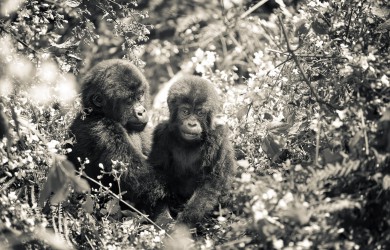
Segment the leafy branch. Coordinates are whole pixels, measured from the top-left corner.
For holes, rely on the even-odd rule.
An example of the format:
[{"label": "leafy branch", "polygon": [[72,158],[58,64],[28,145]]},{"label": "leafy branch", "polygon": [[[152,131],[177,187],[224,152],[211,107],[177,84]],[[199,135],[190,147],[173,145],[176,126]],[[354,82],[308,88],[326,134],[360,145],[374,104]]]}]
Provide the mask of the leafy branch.
[{"label": "leafy branch", "polygon": [[333,110],[340,109],[342,109],[341,108],[321,100],[316,91],[312,85],[310,81],[306,75],[299,61],[298,57],[295,53],[295,52],[291,47],[284,25],[280,16],[278,16],[279,22],[281,26],[283,34],[285,38],[287,47],[287,51],[291,56],[298,68],[302,76],[304,81],[309,88],[314,97],[316,101],[316,102],[320,104],[320,106],[324,105],[329,107],[333,109]]}]

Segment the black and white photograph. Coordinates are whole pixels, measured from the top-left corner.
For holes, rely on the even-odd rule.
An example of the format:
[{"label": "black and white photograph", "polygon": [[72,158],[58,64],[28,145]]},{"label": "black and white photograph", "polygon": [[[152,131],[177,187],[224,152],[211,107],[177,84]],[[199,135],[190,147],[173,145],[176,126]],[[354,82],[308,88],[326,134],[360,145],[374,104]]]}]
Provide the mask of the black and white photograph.
[{"label": "black and white photograph", "polygon": [[0,250],[152,249],[175,250],[241,250],[390,250],[390,3],[385,0],[79,0],[0,0]]}]

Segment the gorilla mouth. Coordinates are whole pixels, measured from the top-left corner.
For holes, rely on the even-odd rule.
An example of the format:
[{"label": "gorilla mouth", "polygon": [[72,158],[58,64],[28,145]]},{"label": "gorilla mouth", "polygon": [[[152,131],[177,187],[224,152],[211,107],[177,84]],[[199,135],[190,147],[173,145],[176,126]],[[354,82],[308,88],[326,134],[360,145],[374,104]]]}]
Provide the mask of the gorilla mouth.
[{"label": "gorilla mouth", "polygon": [[127,123],[125,127],[126,127],[126,130],[131,132],[135,131],[133,132],[138,132],[143,131],[146,126],[147,122],[130,122],[132,123]]},{"label": "gorilla mouth", "polygon": [[181,131],[183,132],[181,132],[183,139],[188,140],[194,140],[199,138],[199,133],[193,133]]}]

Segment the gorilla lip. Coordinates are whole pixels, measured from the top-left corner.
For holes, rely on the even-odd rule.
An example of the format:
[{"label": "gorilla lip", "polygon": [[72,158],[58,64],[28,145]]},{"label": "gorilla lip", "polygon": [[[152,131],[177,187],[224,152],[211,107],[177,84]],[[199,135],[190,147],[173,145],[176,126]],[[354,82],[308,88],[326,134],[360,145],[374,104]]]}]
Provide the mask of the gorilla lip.
[{"label": "gorilla lip", "polygon": [[147,123],[148,122],[143,123],[143,122],[136,123],[132,122],[134,123],[129,123],[125,126],[128,131],[141,131],[146,127]]},{"label": "gorilla lip", "polygon": [[192,140],[198,138],[198,133],[193,133],[183,132],[183,131],[181,132],[183,137],[184,137],[184,139]]}]

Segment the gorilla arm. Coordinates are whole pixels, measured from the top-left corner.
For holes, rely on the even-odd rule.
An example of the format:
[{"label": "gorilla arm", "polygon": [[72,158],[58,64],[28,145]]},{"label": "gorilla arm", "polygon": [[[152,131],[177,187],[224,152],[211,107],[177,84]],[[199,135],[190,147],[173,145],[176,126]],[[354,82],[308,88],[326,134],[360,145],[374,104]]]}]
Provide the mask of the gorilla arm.
[{"label": "gorilla arm", "polygon": [[[134,196],[136,191],[141,186],[138,177],[147,173],[145,156],[136,148],[131,145],[128,141],[129,139],[126,131],[122,126],[115,122],[104,117],[98,117],[92,116],[82,120],[81,115],[76,118],[71,128],[71,132],[75,135],[76,143],[68,157],[75,163],[79,156],[83,162],[87,157],[90,162],[85,169],[85,173],[90,177],[96,180],[101,170],[98,166],[102,162],[105,171],[112,171],[112,160],[120,161],[128,164],[132,168],[131,171],[125,171],[125,175],[121,177],[121,184],[126,186],[123,190],[129,190],[125,196]],[[112,181],[112,177],[104,175],[101,181],[106,186]],[[119,189],[114,182],[112,191],[118,193]],[[126,183],[132,183],[127,187]]]}]

